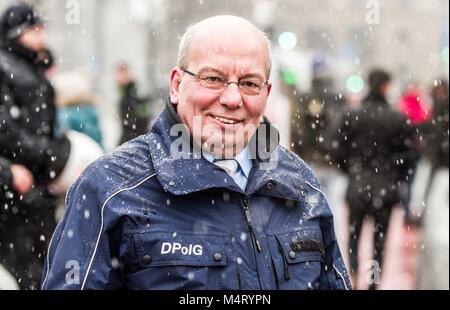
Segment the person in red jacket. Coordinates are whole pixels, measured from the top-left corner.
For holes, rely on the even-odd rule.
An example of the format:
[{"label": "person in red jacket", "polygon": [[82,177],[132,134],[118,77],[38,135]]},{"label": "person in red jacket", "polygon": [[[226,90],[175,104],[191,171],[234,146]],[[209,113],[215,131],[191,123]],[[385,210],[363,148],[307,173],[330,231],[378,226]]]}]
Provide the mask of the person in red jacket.
[{"label": "person in red jacket", "polygon": [[427,121],[430,117],[430,105],[426,99],[423,95],[419,87],[415,84],[411,84],[407,88],[398,102],[397,106],[399,111],[403,114],[414,124],[421,124]]}]

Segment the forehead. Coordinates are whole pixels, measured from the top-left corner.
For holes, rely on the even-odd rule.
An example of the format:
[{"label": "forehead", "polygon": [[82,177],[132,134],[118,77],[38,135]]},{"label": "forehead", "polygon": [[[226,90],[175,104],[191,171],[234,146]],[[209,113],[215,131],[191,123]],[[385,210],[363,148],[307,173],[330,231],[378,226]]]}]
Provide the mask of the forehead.
[{"label": "forehead", "polygon": [[234,73],[244,74],[251,73],[257,73],[265,77],[267,62],[267,50],[264,39],[260,33],[252,29],[246,29],[241,31],[231,28],[211,28],[207,29],[199,29],[193,39],[189,51],[191,65],[198,69],[205,67],[212,67],[229,74]]}]

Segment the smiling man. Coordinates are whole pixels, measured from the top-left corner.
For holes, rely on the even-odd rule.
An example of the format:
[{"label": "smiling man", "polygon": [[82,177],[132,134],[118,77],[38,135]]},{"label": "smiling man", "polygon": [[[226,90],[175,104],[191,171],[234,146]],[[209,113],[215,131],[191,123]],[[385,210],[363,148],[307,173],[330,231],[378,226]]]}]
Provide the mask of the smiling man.
[{"label": "smiling man", "polygon": [[[350,289],[350,282],[335,237],[331,212],[312,172],[303,161],[277,144],[278,136],[273,126],[263,117],[270,91],[270,44],[264,33],[242,18],[231,16],[217,16],[202,21],[188,28],[180,42],[178,65],[172,69],[170,77],[170,97],[163,112],[147,134],[133,140],[91,165],[71,188],[67,197],[67,210],[52,239],[46,264],[43,285],[44,289],[108,289],[115,288],[138,289]],[[267,165],[275,159],[276,165]]]}]

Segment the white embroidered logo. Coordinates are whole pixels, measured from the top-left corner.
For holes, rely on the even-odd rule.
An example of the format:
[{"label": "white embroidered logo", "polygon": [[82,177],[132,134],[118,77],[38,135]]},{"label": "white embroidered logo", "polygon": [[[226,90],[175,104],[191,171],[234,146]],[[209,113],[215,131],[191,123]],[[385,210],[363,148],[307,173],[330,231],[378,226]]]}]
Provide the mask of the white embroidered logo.
[{"label": "white embroidered logo", "polygon": [[179,243],[175,242],[173,243],[167,242],[163,242],[161,248],[161,254],[164,255],[170,253],[174,254],[177,252],[181,252],[182,255],[192,255],[201,256],[203,251],[202,246],[197,244],[197,245],[190,244],[187,246],[183,246]]}]

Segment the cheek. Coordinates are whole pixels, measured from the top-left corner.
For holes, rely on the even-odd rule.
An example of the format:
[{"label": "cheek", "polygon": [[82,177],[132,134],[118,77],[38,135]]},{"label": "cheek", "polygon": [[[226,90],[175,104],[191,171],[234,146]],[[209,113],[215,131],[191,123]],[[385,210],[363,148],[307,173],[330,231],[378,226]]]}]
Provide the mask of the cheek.
[{"label": "cheek", "polygon": [[247,102],[246,109],[249,119],[250,122],[257,122],[261,119],[264,114],[266,107],[267,102],[265,101],[259,100],[261,101],[255,101]]},{"label": "cheek", "polygon": [[193,118],[197,116],[201,117],[201,122],[204,123],[205,121],[205,114],[210,111],[216,99],[216,96],[212,96],[200,91],[197,89],[191,89],[193,88],[186,89],[180,88],[180,93],[178,106],[177,108],[179,116],[181,117],[183,121],[189,124],[193,124]]},{"label": "cheek", "polygon": [[194,91],[187,92],[185,97],[184,104],[186,105],[185,109],[190,109],[193,116],[202,116],[212,109],[217,100],[217,96],[206,93],[198,90]]}]

